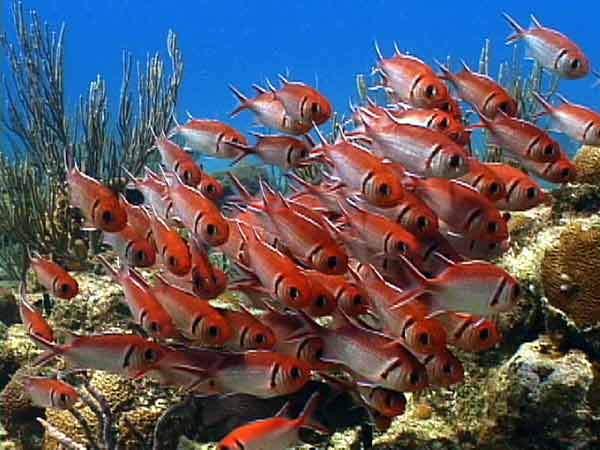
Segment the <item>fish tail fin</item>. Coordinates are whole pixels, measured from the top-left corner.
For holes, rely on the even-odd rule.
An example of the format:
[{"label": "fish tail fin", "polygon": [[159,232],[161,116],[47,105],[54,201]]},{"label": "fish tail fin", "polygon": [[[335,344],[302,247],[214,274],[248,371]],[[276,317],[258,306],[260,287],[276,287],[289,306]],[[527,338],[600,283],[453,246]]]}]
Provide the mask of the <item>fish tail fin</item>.
[{"label": "fish tail fin", "polygon": [[44,353],[36,358],[32,363],[32,366],[40,366],[44,365],[55,357],[59,356],[60,352],[60,348],[57,344],[46,339],[38,335],[33,333],[29,333],[30,338],[36,345],[44,350]]},{"label": "fish tail fin", "polygon": [[309,428],[321,432],[325,434],[330,434],[330,430],[329,430],[315,419],[314,416],[321,401],[321,396],[318,391],[313,393],[307,402],[304,408],[297,419],[298,423],[298,428]]},{"label": "fish tail fin", "polygon": [[236,109],[230,113],[230,117],[234,117],[244,110],[249,109],[250,106],[249,103],[250,100],[239,90],[234,86],[230,84],[229,88],[236,98],[240,101],[240,105]]},{"label": "fish tail fin", "polygon": [[228,142],[228,144],[234,147],[239,150],[240,150],[240,154],[231,161],[230,166],[236,165],[244,159],[249,156],[257,153],[254,148],[250,146],[233,142]]},{"label": "fish tail fin", "polygon": [[502,15],[511,26],[514,29],[515,33],[509,36],[506,41],[506,44],[512,44],[516,42],[521,39],[526,31],[520,24],[507,13],[503,12]]}]

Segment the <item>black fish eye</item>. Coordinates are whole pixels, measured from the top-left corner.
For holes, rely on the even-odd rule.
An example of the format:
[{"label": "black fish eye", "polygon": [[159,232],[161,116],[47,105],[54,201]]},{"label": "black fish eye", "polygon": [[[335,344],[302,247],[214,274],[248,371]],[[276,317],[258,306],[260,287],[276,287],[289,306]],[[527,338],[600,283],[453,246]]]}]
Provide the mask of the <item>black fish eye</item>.
[{"label": "black fish eye", "polygon": [[60,396],[60,400],[63,404],[67,404],[69,400],[69,395],[65,393],[61,393]]},{"label": "black fish eye", "polygon": [[500,187],[498,183],[494,182],[493,181],[490,185],[489,190],[490,188],[490,193],[495,194],[499,192],[500,191]]},{"label": "black fish eye", "polygon": [[148,361],[152,362],[156,360],[158,356],[156,351],[153,349],[149,348],[144,352],[143,356],[146,361]]},{"label": "black fish eye", "polygon": [[459,167],[459,166],[461,163],[461,157],[458,155],[454,155],[450,158],[449,163],[450,167],[455,168]]},{"label": "black fish eye", "polygon": [[299,289],[295,287],[291,287],[289,291],[289,294],[291,298],[295,299],[299,297],[300,295],[300,291]]},{"label": "black fish eye", "polygon": [[316,103],[312,103],[311,108],[311,112],[314,114],[318,114],[321,112],[321,108],[320,104]]},{"label": "black fish eye", "polygon": [[216,188],[213,184],[209,184],[210,185],[207,185],[206,190],[208,193],[212,193],[211,194],[216,192]]},{"label": "black fish eye", "polygon": [[202,277],[199,277],[195,278],[195,285],[200,288],[200,287],[204,286],[204,279]]},{"label": "black fish eye", "polygon": [[61,293],[64,294],[68,294],[70,291],[70,286],[67,284],[62,284],[60,288]]},{"label": "black fish eye", "polygon": [[221,334],[220,333],[219,327],[215,326],[216,325],[212,325],[208,327],[208,332],[211,337],[217,337]]},{"label": "black fish eye", "polygon": [[450,126],[449,121],[447,118],[443,118],[439,123],[439,125],[438,125],[440,129],[446,129]]},{"label": "black fish eye", "polygon": [[111,223],[113,220],[113,214],[109,211],[104,211],[102,214],[102,221],[105,223]]},{"label": "black fish eye", "polygon": [[183,180],[187,182],[189,182],[190,181],[192,177],[191,178],[191,173],[187,170],[186,169],[183,173]]},{"label": "black fish eye", "polygon": [[570,169],[566,168],[563,168],[560,173],[562,178],[568,178],[570,175]]},{"label": "black fish eye", "polygon": [[409,379],[410,383],[410,384],[415,385],[419,384],[421,380],[421,375],[419,372],[415,371],[413,371],[410,375]]},{"label": "black fish eye", "polygon": [[429,345],[430,343],[430,338],[428,334],[429,333],[420,333],[418,337],[419,343],[422,345]]},{"label": "black fish eye", "polygon": [[399,242],[396,244],[396,248],[399,253],[404,254],[406,253],[408,249],[407,245],[403,242]]},{"label": "black fish eye", "polygon": [[169,256],[168,259],[168,265],[172,267],[177,267],[178,265],[178,259],[173,256]]},{"label": "black fish eye", "polygon": [[338,264],[338,260],[336,256],[329,256],[327,260],[327,264],[328,268],[332,269],[336,268]]},{"label": "black fish eye", "polygon": [[447,112],[451,112],[453,108],[450,102],[445,102],[440,108],[441,110]]},{"label": "black fish eye", "polygon": [[488,245],[488,249],[490,250],[494,250],[497,246],[499,244],[495,243],[489,243]]},{"label": "black fish eye", "polygon": [[230,142],[238,144],[240,143],[240,140],[237,138],[234,138],[230,140],[232,141]]},{"label": "black fish eye", "polygon": [[512,112],[511,109],[511,108],[508,102],[503,102],[498,105],[498,107],[499,109],[508,114]]},{"label": "black fish eye", "polygon": [[426,97],[431,98],[435,97],[437,94],[437,88],[433,85],[428,85],[425,90],[425,93]]},{"label": "black fish eye", "polygon": [[296,367],[292,367],[290,374],[293,379],[300,379],[302,376],[302,371],[300,368]]},{"label": "black fish eye", "polygon": [[315,303],[317,307],[322,308],[326,306],[327,305],[327,301],[325,297],[326,296],[321,295],[319,296],[318,296]]},{"label": "black fish eye", "polygon": [[206,228],[206,231],[209,236],[213,236],[217,234],[217,227],[213,224],[208,224]]},{"label": "black fish eye", "polygon": [[489,233],[494,233],[498,231],[498,224],[495,222],[489,222],[487,226],[487,229]]},{"label": "black fish eye", "polygon": [[144,251],[142,250],[138,250],[136,253],[136,258],[139,264],[140,263],[144,263],[146,260],[146,256]]},{"label": "black fish eye", "polygon": [[265,344],[267,341],[267,339],[265,335],[261,333],[255,336],[255,342],[258,344]]},{"label": "black fish eye", "polygon": [[150,323],[149,327],[151,332],[156,333],[158,333],[160,330],[160,325],[156,322],[154,321]]},{"label": "black fish eye", "polygon": [[324,353],[323,348],[319,348],[315,351],[314,355],[316,359],[318,359],[322,358]]},{"label": "black fish eye", "polygon": [[479,331],[479,337],[481,341],[485,341],[489,339],[490,337],[490,333],[489,329],[485,328]]},{"label": "black fish eye", "polygon": [[554,146],[553,144],[549,144],[545,146],[543,151],[544,155],[549,156],[553,154],[554,152]]},{"label": "black fish eye", "polygon": [[521,290],[519,285],[517,284],[513,287],[513,291],[512,294],[514,299],[518,298],[520,296]]},{"label": "black fish eye", "polygon": [[308,156],[308,151],[306,149],[302,149],[300,153],[300,157],[304,159],[305,158]]},{"label": "black fish eye", "polygon": [[355,306],[359,306],[363,304],[363,300],[362,296],[358,295],[355,295],[353,298],[352,302]]},{"label": "black fish eye", "polygon": [[420,230],[425,230],[429,225],[429,221],[426,217],[422,216],[419,216],[417,219],[417,225]]},{"label": "black fish eye", "polygon": [[531,187],[527,189],[526,194],[527,198],[532,199],[536,197],[537,195],[537,189],[533,187]]},{"label": "black fish eye", "polygon": [[453,372],[453,368],[451,364],[445,363],[442,368],[443,373],[447,375],[451,375]]},{"label": "black fish eye", "polygon": [[573,70],[577,69],[581,66],[581,62],[578,58],[572,60],[570,65]]},{"label": "black fish eye", "polygon": [[391,190],[390,186],[386,183],[382,183],[379,187],[378,190],[379,194],[385,197],[387,197],[391,194]]}]

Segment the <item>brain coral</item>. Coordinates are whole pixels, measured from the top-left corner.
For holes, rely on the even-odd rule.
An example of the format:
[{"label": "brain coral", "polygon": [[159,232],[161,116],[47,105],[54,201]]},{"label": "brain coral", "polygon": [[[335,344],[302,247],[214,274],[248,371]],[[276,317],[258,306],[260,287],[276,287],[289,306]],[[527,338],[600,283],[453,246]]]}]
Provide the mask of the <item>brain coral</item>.
[{"label": "brain coral", "polygon": [[575,223],[568,226],[561,234],[556,243],[547,249],[543,258],[541,268],[542,282],[545,294],[551,304],[566,313],[575,323],[578,327],[583,328],[594,324],[600,320],[600,226],[587,227],[580,223]]},{"label": "brain coral", "polygon": [[600,148],[589,146],[582,146],[574,158],[574,163],[577,169],[577,181],[581,183],[597,184],[600,180]]}]

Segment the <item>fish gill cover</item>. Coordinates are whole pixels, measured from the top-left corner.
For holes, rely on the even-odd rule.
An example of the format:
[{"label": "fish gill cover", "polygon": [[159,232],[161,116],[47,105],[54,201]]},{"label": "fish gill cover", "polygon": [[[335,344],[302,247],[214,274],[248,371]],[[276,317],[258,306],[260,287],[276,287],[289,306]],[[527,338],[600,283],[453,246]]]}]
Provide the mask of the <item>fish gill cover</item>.
[{"label": "fish gill cover", "polygon": [[[262,131],[237,129],[224,119],[176,116],[184,65],[176,33],[167,33],[167,51],[138,62],[125,52],[118,108],[112,110],[105,80],[99,75],[73,109],[65,88],[65,27],[54,29],[19,2],[12,4],[14,32],[0,36],[7,62],[3,91],[0,215],[0,268],[7,287],[0,290],[2,317],[0,419],[2,436],[18,448],[73,449],[203,448],[201,442],[218,442],[216,449],[289,448],[306,443],[322,448],[592,448],[598,444],[598,378],[600,305],[593,275],[600,266],[597,209],[599,192],[594,180],[600,134],[600,114],[560,96],[560,87],[593,72],[587,56],[570,38],[536,21],[528,30],[507,14],[503,15],[514,32],[506,42],[515,45],[512,60],[501,64],[497,78],[491,75],[491,42],[486,39],[477,68],[451,59],[431,65],[396,46],[390,55],[375,44],[376,65],[356,76],[358,100],[341,111],[316,87],[280,74],[276,82],[253,79],[243,86],[225,85],[239,103],[229,116],[252,115]],[[207,157],[231,163],[228,173],[212,173],[199,162]],[[564,145],[585,145],[573,162]],[[535,60],[530,71],[522,62],[523,45]]]}]

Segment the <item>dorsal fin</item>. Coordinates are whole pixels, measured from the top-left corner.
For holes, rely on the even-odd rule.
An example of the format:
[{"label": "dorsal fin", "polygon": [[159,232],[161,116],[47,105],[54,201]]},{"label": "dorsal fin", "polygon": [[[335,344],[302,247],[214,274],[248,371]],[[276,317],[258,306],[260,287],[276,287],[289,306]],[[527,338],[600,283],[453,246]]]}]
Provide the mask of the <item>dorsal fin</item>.
[{"label": "dorsal fin", "polygon": [[536,17],[532,14],[530,16],[531,20],[535,27],[539,28],[543,28],[543,26]]}]

